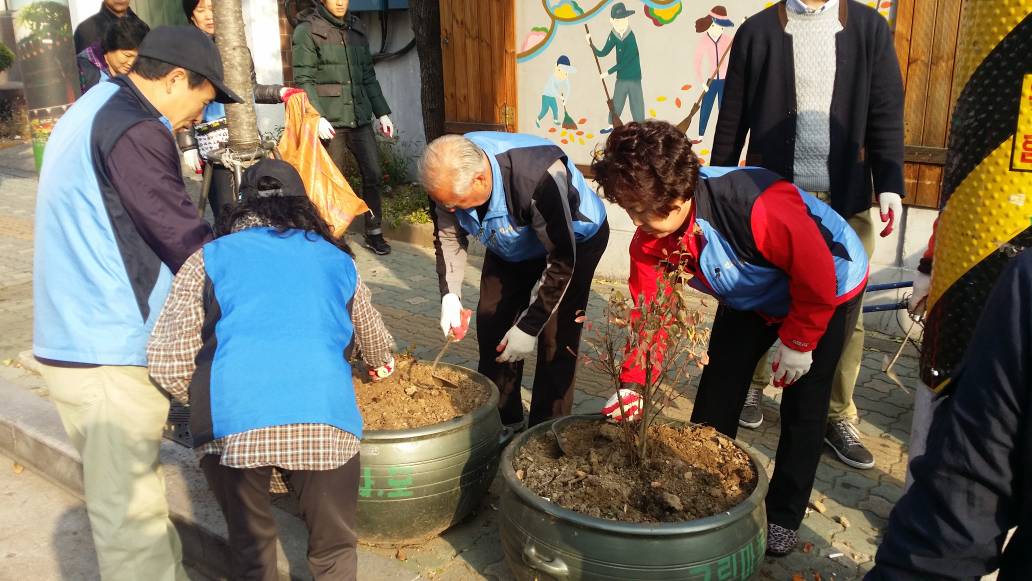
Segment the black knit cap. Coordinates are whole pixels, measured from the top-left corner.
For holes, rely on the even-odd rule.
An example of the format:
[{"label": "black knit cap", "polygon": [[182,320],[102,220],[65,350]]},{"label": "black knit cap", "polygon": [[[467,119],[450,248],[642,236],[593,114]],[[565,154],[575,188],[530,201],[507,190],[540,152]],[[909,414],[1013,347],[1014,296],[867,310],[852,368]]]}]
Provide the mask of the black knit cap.
[{"label": "black knit cap", "polygon": [[192,23],[192,19],[193,13],[199,3],[199,0],[182,0],[183,10],[188,22]]},{"label": "black knit cap", "polygon": [[[240,188],[241,197],[247,199],[273,197],[307,197],[305,187],[301,178],[295,168],[288,163],[281,160],[271,159],[263,159],[245,170],[242,176]],[[267,184],[263,190],[258,187],[263,178],[270,178],[280,184],[278,188],[269,189]]]}]

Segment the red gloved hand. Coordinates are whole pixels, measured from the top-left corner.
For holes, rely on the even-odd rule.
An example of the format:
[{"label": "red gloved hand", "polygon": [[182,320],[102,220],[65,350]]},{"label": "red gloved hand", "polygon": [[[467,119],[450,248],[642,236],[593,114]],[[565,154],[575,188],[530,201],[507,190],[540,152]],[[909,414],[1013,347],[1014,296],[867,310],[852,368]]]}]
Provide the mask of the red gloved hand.
[{"label": "red gloved hand", "polygon": [[473,313],[472,309],[463,309],[460,313],[460,325],[456,327],[451,327],[452,340],[456,342],[462,340],[468,331],[469,323]]},{"label": "red gloved hand", "polygon": [[[610,396],[600,412],[614,422],[630,421],[634,421],[640,418],[641,412],[641,397],[639,393],[631,389],[621,388],[619,391],[620,401],[617,401],[617,393]],[[623,405],[621,410],[621,402]]]},{"label": "red gloved hand", "polygon": [[281,101],[284,103],[288,102],[291,96],[301,93],[305,93],[303,89],[291,87],[285,87],[281,90],[280,95]]}]

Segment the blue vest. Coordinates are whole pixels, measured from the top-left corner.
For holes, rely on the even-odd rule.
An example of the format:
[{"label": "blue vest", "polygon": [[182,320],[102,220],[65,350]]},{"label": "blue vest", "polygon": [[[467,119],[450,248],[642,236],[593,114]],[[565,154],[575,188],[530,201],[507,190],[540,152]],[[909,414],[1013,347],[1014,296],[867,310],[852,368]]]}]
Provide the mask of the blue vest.
[{"label": "blue vest", "polygon": [[358,277],[352,257],[321,237],[301,230],[289,230],[282,234],[264,227],[243,230],[208,243],[203,249],[208,285],[204,344],[197,358],[198,367],[190,387],[192,406],[191,426],[195,445],[250,430],[295,423],[327,424],[362,437],[362,419],[355,399],[350,365],[346,357],[354,338],[350,309]]},{"label": "blue vest", "polygon": [[[565,160],[570,179],[570,186],[579,196],[579,206],[571,209],[576,242],[581,242],[595,235],[607,217],[605,207],[595,192],[589,187],[582,174],[557,146],[545,139],[528,135],[497,132],[473,132],[465,136],[484,151],[490,161],[493,187],[484,219],[480,219],[476,209],[456,209],[455,215],[461,227],[480,241],[483,245],[503,259],[512,262],[528,260],[545,256],[546,251],[530,224],[520,225],[515,222],[508,207],[508,200],[529,200],[534,188],[553,162],[560,159]],[[527,156],[514,156],[515,151],[534,148],[534,154]],[[506,164],[504,173],[499,160],[504,158]],[[516,176],[527,176],[527,179],[508,179]]]},{"label": "blue vest", "polygon": [[[172,273],[136,233],[107,177],[106,157],[123,133],[141,120],[154,118],[153,113],[144,110],[128,86],[118,79],[98,84],[80,98],[59,120],[47,144],[38,187],[35,218],[34,293],[34,331],[33,352],[38,357],[61,361],[105,365],[146,366],[146,348],[150,333],[171,286]],[[120,220],[118,229],[111,220]]]},{"label": "blue vest", "polygon": [[225,105],[214,101],[213,101],[204,108],[202,121],[205,123],[222,119],[226,117]]},{"label": "blue vest", "polygon": [[[787,316],[791,302],[787,275],[761,258],[758,252],[741,240],[736,241],[732,233],[736,226],[749,224],[752,201],[779,176],[761,168],[702,167],[699,178],[710,186],[705,194],[697,192],[697,196],[710,195],[722,198],[723,213],[706,216],[696,215],[696,225],[701,229],[706,242],[698,258],[698,267],[713,291],[694,277],[689,283],[693,288],[716,296],[725,304],[737,310],[758,311],[776,317]],[[862,243],[847,221],[829,206],[806,192],[798,190],[811,216],[825,237],[833,256],[836,275],[836,294],[840,297],[850,293],[867,280],[868,260]],[[722,179],[732,173],[739,177],[752,173],[757,184],[756,191],[743,193],[741,186],[730,192]]]}]

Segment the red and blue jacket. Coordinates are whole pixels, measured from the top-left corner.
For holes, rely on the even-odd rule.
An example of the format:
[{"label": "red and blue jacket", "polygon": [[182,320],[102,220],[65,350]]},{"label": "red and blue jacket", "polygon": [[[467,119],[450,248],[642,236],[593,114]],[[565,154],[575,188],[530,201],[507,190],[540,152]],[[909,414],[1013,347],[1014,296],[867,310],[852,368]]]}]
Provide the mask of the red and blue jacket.
[{"label": "red and blue jacket", "polygon": [[[655,296],[659,271],[672,254],[681,249],[683,265],[694,276],[689,285],[716,298],[723,304],[736,310],[755,311],[773,323],[780,323],[779,336],[784,344],[799,351],[815,350],[835,309],[864,291],[868,273],[868,260],[862,243],[845,219],[824,203],[767,169],[706,167],[701,170],[689,217],[678,233],[657,239],[638,228],[630,244],[631,271],[628,284],[636,305]],[[627,359],[621,378],[625,382],[644,383],[644,371]]]}]

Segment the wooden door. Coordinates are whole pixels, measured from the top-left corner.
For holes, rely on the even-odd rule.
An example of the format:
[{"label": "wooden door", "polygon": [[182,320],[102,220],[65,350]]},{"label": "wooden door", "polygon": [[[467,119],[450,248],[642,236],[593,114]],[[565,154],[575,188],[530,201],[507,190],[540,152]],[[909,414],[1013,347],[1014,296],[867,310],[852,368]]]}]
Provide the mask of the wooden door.
[{"label": "wooden door", "polygon": [[950,118],[958,95],[954,93],[953,81],[962,6],[964,0],[899,0],[896,14],[895,43],[905,86],[904,120],[906,204],[938,209],[941,191]]},{"label": "wooden door", "polygon": [[445,100],[445,131],[449,133],[463,133],[482,130],[514,132],[517,127],[517,98],[515,44],[515,0],[440,0],[441,34]]}]

